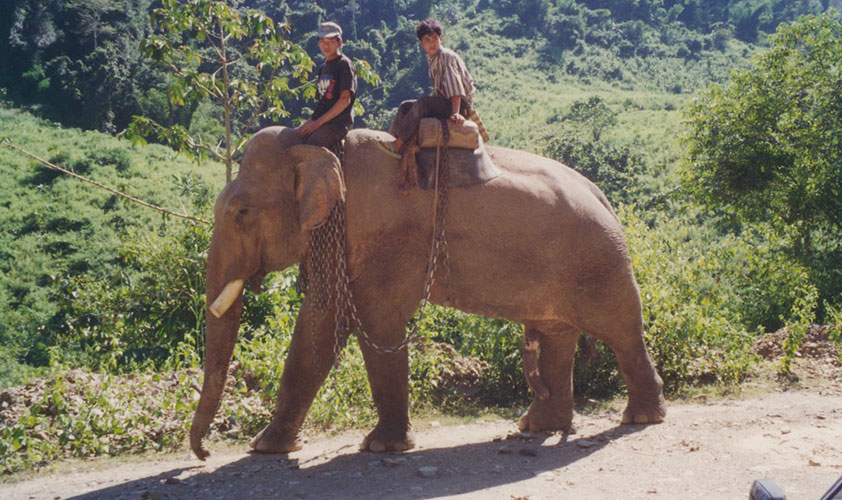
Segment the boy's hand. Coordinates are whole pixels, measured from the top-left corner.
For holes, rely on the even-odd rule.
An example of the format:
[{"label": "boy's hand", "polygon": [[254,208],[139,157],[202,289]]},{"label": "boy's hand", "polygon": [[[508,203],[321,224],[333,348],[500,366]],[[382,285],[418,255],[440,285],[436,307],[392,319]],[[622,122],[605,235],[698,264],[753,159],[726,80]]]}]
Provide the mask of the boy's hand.
[{"label": "boy's hand", "polygon": [[450,117],[450,120],[454,121],[456,125],[461,126],[465,123],[465,119],[461,114],[457,113],[453,113]]},{"label": "boy's hand", "polygon": [[313,133],[319,126],[314,120],[309,120],[304,123],[300,125],[296,128],[302,136],[306,137]]}]

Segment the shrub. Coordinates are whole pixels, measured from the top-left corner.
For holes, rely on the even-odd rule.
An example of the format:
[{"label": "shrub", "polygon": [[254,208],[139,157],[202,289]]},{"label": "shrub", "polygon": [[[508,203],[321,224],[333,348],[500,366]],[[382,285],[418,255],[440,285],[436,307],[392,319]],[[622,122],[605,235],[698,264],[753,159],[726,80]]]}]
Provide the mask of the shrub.
[{"label": "shrub", "polygon": [[[815,311],[817,307],[818,293],[815,286],[808,283],[798,290],[800,292],[793,305],[789,321],[787,321],[787,335],[782,344],[784,353],[779,370],[783,374],[790,374],[792,362],[801,346],[805,335],[810,326],[813,322],[815,317]],[[784,316],[780,320],[785,321]]]},{"label": "shrub", "polygon": [[[724,272],[731,258],[729,246],[707,245],[695,248],[693,240],[680,225],[665,222],[659,227],[652,229],[642,223],[632,207],[619,207],[618,213],[625,226],[636,277],[640,287],[647,343],[651,350],[654,361],[669,390],[674,391],[684,384],[704,381],[737,382],[748,373],[754,361],[749,350],[753,337],[743,326],[739,313],[732,305],[741,301],[738,292],[728,287],[729,281],[735,277]],[[724,273],[727,281],[721,284]]]}]

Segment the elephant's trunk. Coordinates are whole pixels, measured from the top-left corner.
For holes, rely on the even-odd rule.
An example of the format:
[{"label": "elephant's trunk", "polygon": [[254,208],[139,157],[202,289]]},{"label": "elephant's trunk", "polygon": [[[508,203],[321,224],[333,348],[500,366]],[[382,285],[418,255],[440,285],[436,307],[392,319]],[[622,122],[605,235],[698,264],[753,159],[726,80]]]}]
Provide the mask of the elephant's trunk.
[{"label": "elephant's trunk", "polygon": [[[209,271],[207,280],[206,295],[209,301],[228,293],[229,299],[224,312],[218,317],[214,314],[207,314],[204,382],[199,402],[190,430],[190,442],[192,450],[200,460],[205,460],[210,454],[202,445],[202,439],[206,434],[217,412],[226,380],[227,374],[233,351],[242,311],[243,297],[241,284],[237,289],[235,295],[229,286],[227,292],[223,294],[223,284],[215,274]],[[215,267],[210,265],[213,257],[209,255],[209,269]]]}]

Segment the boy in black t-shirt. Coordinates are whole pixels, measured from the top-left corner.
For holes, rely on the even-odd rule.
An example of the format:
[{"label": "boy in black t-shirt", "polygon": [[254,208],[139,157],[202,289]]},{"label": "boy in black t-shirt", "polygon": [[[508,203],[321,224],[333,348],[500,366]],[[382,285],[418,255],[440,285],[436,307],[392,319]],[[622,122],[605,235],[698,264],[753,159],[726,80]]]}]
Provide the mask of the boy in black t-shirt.
[{"label": "boy in black t-shirt", "polygon": [[336,23],[326,22],[321,24],[318,34],[319,49],[325,57],[325,61],[318,70],[317,94],[318,100],[316,107],[310,119],[296,128],[304,138],[304,143],[330,148],[344,138],[353,123],[352,107],[356,97],[357,83],[354,64],[348,57],[339,52],[342,42],[342,30]]}]

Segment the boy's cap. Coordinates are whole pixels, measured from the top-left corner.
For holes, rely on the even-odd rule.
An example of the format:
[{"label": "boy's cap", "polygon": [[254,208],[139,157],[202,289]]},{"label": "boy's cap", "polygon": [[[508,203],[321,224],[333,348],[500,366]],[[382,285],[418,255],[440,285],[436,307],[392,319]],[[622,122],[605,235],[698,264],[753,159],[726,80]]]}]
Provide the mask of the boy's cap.
[{"label": "boy's cap", "polygon": [[321,24],[317,35],[319,38],[334,37],[338,37],[341,39],[342,35],[342,31],[341,27],[337,24],[333,22],[325,22]]}]

